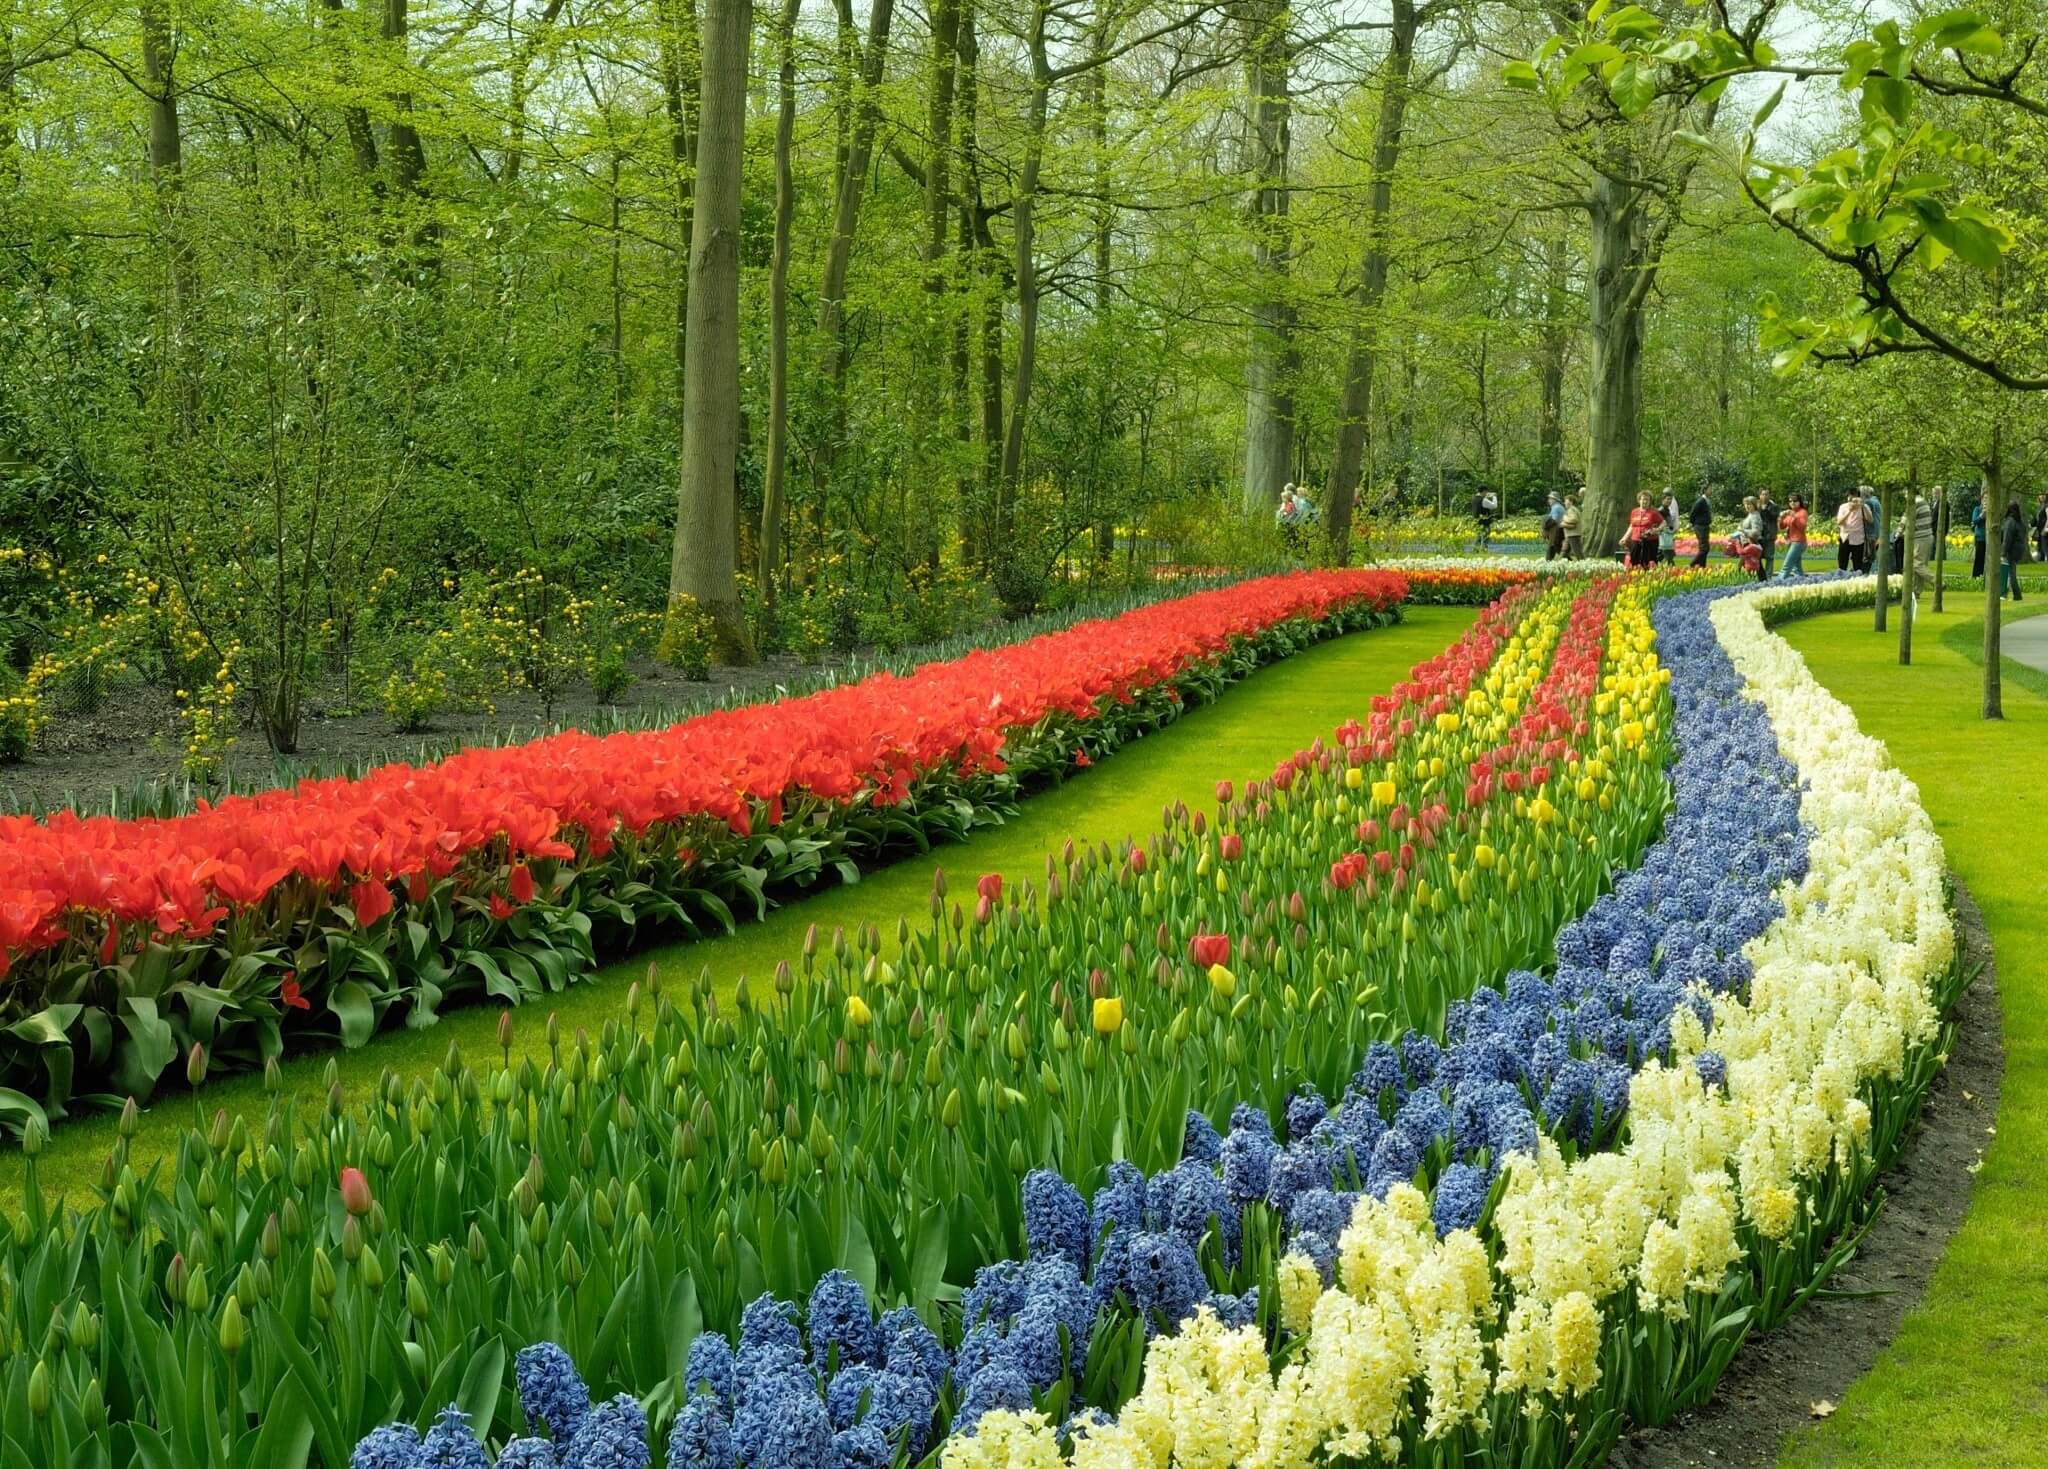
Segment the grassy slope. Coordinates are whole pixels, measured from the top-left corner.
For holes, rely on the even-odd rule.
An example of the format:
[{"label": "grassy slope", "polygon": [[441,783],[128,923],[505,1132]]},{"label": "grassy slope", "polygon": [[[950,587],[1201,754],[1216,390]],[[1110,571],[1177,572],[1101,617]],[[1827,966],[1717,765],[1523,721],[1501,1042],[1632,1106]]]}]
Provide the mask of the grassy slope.
[{"label": "grassy slope", "polygon": [[[726,994],[743,974],[767,982],[779,958],[795,959],[806,928],[876,922],[891,948],[898,914],[918,922],[927,912],[934,865],[946,868],[956,897],[981,873],[997,869],[1012,879],[1042,876],[1044,855],[1067,840],[1103,841],[1154,830],[1164,805],[1176,798],[1209,800],[1215,780],[1269,774],[1274,763],[1367,708],[1368,700],[1453,641],[1475,617],[1475,609],[1416,607],[1397,625],[1327,642],[1260,671],[1212,704],[1125,748],[1101,765],[1027,801],[1016,818],[969,841],[874,873],[857,886],[826,889],[718,940],[668,946],[619,963],[518,1018],[514,1051],[545,1056],[544,1019],[551,1010],[566,1028],[596,1028],[620,1012],[626,982],[656,966],[666,982],[682,980],[708,965]],[[363,1097],[387,1067],[404,1074],[426,1071],[440,1061],[452,1041],[479,1056],[494,1048],[498,1005],[456,1010],[430,1030],[389,1032],[358,1051],[304,1056],[283,1067],[284,1085],[313,1107],[325,1093],[324,1071],[332,1054],[349,1100]],[[103,1116],[65,1124],[39,1160],[44,1190],[81,1194],[93,1183],[113,1138],[113,1118]],[[159,1155],[192,1118],[190,1098],[176,1095],[146,1115],[132,1151],[139,1164]],[[243,1076],[207,1086],[201,1098],[207,1110],[225,1108],[259,1123],[267,1104],[257,1077]],[[11,1152],[0,1158],[0,1208],[15,1208],[21,1180],[21,1155]]]},{"label": "grassy slope", "polygon": [[[1981,671],[1955,644],[1981,634],[1981,601],[1970,599],[1937,619],[1924,598],[1912,668],[1898,667],[1896,634],[1873,635],[1868,611],[1817,617],[1781,629],[1824,685],[1853,708],[1864,730],[1886,742],[1900,768],[1913,779],[1946,844],[1948,860],[1981,905],[1993,937],[2004,1018],[2007,1069],[1995,1135],[1989,1137],[1966,1220],[1941,1263],[1927,1297],[1906,1319],[1898,1338],[1828,1420],[1793,1435],[1781,1454],[1786,1469],[1862,1466],[2048,1466],[2048,1177],[2040,1170],[2048,1135],[2048,884],[2043,883],[2044,807],[2048,807],[2048,682],[2006,660],[2003,724],[1978,721]],[[1955,639],[1938,632],[1967,623]]]}]

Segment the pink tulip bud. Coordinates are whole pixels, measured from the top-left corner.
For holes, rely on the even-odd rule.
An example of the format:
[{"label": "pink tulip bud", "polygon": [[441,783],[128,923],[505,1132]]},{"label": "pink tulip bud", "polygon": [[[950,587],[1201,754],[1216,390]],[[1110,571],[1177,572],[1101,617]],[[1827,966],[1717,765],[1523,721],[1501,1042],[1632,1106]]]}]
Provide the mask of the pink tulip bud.
[{"label": "pink tulip bud", "polygon": [[372,1194],[368,1180],[360,1170],[353,1167],[345,1167],[340,1173],[340,1191],[345,1208],[349,1214],[358,1217],[368,1214],[373,1204]]}]

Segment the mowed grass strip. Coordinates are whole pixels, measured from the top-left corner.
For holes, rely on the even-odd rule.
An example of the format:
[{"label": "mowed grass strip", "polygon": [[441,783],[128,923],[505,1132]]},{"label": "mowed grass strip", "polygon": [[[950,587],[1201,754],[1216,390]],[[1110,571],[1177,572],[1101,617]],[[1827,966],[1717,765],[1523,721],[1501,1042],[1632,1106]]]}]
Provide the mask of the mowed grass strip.
[{"label": "mowed grass strip", "polygon": [[2016,1469],[2048,1465],[2048,1158],[2048,696],[2048,681],[2004,662],[2004,722],[1980,721],[1981,666],[1961,651],[1982,636],[1981,599],[1959,605],[1952,592],[1951,611],[1937,617],[1923,596],[1911,668],[1897,663],[1897,632],[1872,633],[1869,611],[1818,616],[1779,629],[1827,688],[1852,707],[1864,731],[1886,742],[1896,763],[1914,782],[1947,847],[1948,861],[1979,902],[1992,936],[2003,1013],[2006,1068],[1996,1129],[1988,1132],[1966,1219],[1940,1264],[1926,1298],[1907,1315],[1897,1338],[1826,1420],[1794,1433],[1781,1450],[1783,1469],[1989,1467]]},{"label": "mowed grass strip", "polygon": [[[545,1022],[554,1014],[566,1034],[621,1015],[627,985],[654,966],[665,989],[709,969],[723,998],[732,996],[742,975],[766,985],[780,959],[796,960],[806,929],[875,923],[892,949],[899,916],[916,923],[927,915],[934,868],[945,868],[953,896],[971,899],[973,878],[998,871],[1009,881],[1043,877],[1045,856],[1066,841],[1101,842],[1157,830],[1163,806],[1177,798],[1210,804],[1217,779],[1268,775],[1276,762],[1368,710],[1369,700],[1458,638],[1478,614],[1475,608],[1409,607],[1402,622],[1324,642],[1259,671],[1160,731],[1126,745],[1103,763],[1023,802],[1018,816],[962,842],[900,860],[852,886],[831,887],[799,899],[732,934],[646,950],[603,969],[549,1000],[515,1009],[513,1054],[546,1057]],[[451,1042],[479,1060],[496,1051],[497,1004],[450,1010],[430,1029],[386,1031],[360,1050],[313,1052],[282,1064],[282,1087],[297,1096],[302,1114],[323,1105],[330,1059],[348,1102],[364,1099],[387,1068],[403,1076],[424,1074],[441,1062]],[[61,1124],[37,1162],[45,1195],[63,1192],[85,1203],[115,1137],[116,1117],[102,1113]],[[169,1090],[143,1116],[130,1152],[138,1172],[174,1147],[179,1130],[193,1120],[193,1096]],[[204,1085],[197,1099],[208,1117],[221,1108],[260,1127],[268,1107],[260,1075],[247,1074]],[[23,1160],[17,1149],[0,1156],[0,1207],[18,1216]]]}]

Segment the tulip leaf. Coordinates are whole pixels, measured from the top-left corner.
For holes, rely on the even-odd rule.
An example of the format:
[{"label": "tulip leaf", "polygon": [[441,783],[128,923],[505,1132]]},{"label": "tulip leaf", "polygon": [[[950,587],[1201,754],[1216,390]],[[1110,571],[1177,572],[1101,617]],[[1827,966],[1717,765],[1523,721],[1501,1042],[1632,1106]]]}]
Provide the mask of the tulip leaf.
[{"label": "tulip leaf", "polygon": [[687,1269],[679,1274],[670,1288],[666,1311],[664,1316],[668,1375],[674,1376],[681,1373],[686,1365],[689,1346],[702,1329],[703,1319],[693,1275]]},{"label": "tulip leaf", "polygon": [[328,1009],[339,1021],[343,1046],[353,1049],[367,1043],[375,1031],[375,1013],[369,994],[360,983],[354,980],[347,980],[332,987],[326,997]]},{"label": "tulip leaf", "polygon": [[934,1203],[925,1212],[911,1269],[911,1299],[920,1301],[933,1299],[944,1280],[948,1263],[950,1226],[943,1203]]},{"label": "tulip leaf", "polygon": [[494,1421],[496,1408],[502,1387],[505,1364],[505,1347],[501,1337],[493,1337],[473,1356],[456,1397],[456,1402],[468,1414],[471,1423],[480,1435],[486,1434]]},{"label": "tulip leaf", "polygon": [[301,1391],[293,1382],[281,1382],[264,1407],[262,1426],[255,1434],[246,1451],[245,1462],[268,1469],[303,1469],[308,1462],[314,1439],[313,1422],[306,1409]]}]

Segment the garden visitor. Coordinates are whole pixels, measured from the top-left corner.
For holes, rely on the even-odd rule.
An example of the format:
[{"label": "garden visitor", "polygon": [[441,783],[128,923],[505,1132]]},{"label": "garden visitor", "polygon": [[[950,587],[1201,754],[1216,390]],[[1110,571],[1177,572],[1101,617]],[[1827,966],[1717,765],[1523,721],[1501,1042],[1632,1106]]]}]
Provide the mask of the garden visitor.
[{"label": "garden visitor", "polygon": [[1658,548],[1658,559],[1660,564],[1672,564],[1676,558],[1676,536],[1679,519],[1679,509],[1674,491],[1668,485],[1657,508],[1663,521],[1659,529]]},{"label": "garden visitor", "polygon": [[2048,563],[2048,495],[2044,495],[2036,511],[2033,522],[2034,537],[2036,545],[2036,559]]},{"label": "garden visitor", "polygon": [[1776,553],[1776,544],[1780,524],[1778,507],[1772,499],[1769,489],[1765,487],[1759,491],[1757,503],[1760,525],[1759,541],[1762,555],[1762,565],[1759,575],[1760,580],[1770,577]]},{"label": "garden visitor", "polygon": [[2022,600],[2017,570],[2017,566],[2028,559],[2027,536],[2023,513],[2016,498],[2008,503],[2002,525],[2001,545],[2002,561],[2000,596],[2005,596],[2008,590],[2013,601]]},{"label": "garden visitor", "polygon": [[1492,528],[1499,514],[1500,504],[1498,497],[1492,489],[1483,486],[1474,496],[1474,515],[1478,526],[1477,545],[1483,548],[1489,544]]},{"label": "garden visitor", "polygon": [[1782,579],[1804,574],[1803,559],[1807,541],[1808,514],[1802,497],[1796,494],[1790,498],[1790,507],[1780,516],[1779,526],[1784,533],[1786,547],[1779,575]]},{"label": "garden visitor", "polygon": [[1301,504],[1293,484],[1290,482],[1284,486],[1276,512],[1276,518],[1285,548],[1290,556],[1300,556],[1303,537],[1303,517]]},{"label": "garden visitor", "polygon": [[1837,513],[1838,570],[1863,572],[1867,568],[1868,530],[1868,512],[1863,495],[1863,486],[1844,496]]},{"label": "garden visitor", "polygon": [[1575,561],[1583,558],[1582,519],[1578,496],[1574,494],[1565,495],[1559,523],[1562,534],[1565,559]]},{"label": "garden visitor", "polygon": [[1987,533],[1985,518],[1987,488],[1980,495],[1972,509],[1971,522],[1973,541],[1973,558],[1972,579],[1980,579],[1984,576],[1987,550]]},{"label": "garden visitor", "polygon": [[1756,573],[1762,565],[1761,547],[1748,528],[1754,519],[1753,515],[1728,537],[1725,547],[1728,554],[1737,558],[1745,572]]},{"label": "garden visitor", "polygon": [[1556,560],[1564,549],[1565,535],[1563,527],[1564,501],[1559,492],[1554,490],[1549,493],[1548,504],[1542,523],[1542,532],[1545,545],[1545,561]]},{"label": "garden visitor", "polygon": [[1637,568],[1647,568],[1655,564],[1659,533],[1664,519],[1652,505],[1652,497],[1648,491],[1638,491],[1637,508],[1630,513],[1626,538],[1627,548],[1627,565]]},{"label": "garden visitor", "polygon": [[1702,485],[1689,509],[1689,522],[1697,543],[1691,565],[1696,568],[1704,568],[1708,563],[1713,512],[1707,485]]}]

